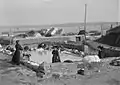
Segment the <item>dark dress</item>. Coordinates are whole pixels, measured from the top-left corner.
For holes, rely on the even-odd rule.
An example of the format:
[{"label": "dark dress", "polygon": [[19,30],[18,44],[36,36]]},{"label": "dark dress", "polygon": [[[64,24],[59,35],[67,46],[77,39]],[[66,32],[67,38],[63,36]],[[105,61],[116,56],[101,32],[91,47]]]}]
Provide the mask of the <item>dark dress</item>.
[{"label": "dark dress", "polygon": [[20,44],[16,44],[15,46],[16,50],[13,56],[12,61],[13,63],[19,65],[20,63],[20,50],[23,50]]},{"label": "dark dress", "polygon": [[106,57],[106,54],[104,49],[100,50],[98,52],[99,59],[100,57],[101,59]]},{"label": "dark dress", "polygon": [[100,59],[101,57],[101,50],[98,50],[98,55]]},{"label": "dark dress", "polygon": [[52,63],[61,62],[58,50],[53,50],[52,52],[53,56],[52,59]]}]

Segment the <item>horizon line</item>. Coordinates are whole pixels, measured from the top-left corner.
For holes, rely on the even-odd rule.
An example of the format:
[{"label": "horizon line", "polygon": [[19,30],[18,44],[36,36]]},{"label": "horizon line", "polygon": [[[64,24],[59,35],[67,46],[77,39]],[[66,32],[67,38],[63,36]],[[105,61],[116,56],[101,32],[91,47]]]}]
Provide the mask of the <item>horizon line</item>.
[{"label": "horizon line", "polygon": [[[46,26],[59,25],[72,24],[84,24],[84,22],[66,22],[68,23],[63,23],[51,24],[38,24],[34,25],[36,24],[31,25],[33,24],[29,24],[27,25],[28,24],[24,25],[0,25],[0,27],[13,27],[26,26]],[[106,23],[120,23],[120,21],[101,21],[99,22],[86,22],[86,24],[90,24],[99,23],[101,24]]]}]

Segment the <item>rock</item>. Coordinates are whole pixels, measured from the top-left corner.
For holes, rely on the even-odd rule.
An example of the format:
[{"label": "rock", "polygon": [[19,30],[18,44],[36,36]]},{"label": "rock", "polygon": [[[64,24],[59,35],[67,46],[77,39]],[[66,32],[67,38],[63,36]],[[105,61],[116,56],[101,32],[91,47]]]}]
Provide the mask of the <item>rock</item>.
[{"label": "rock", "polygon": [[35,71],[37,76],[41,78],[43,78],[44,74],[45,76],[45,71],[44,66],[45,65],[41,64],[39,66]]},{"label": "rock", "polygon": [[77,74],[84,75],[84,69],[81,69],[77,71]]},{"label": "rock", "polygon": [[38,72],[36,72],[36,76],[42,78],[43,78],[44,73]]},{"label": "rock", "polygon": [[37,70],[37,72],[41,72],[41,73],[45,74],[45,70],[43,65],[40,64]]},{"label": "rock", "polygon": [[120,66],[120,58],[116,59],[113,59],[110,63],[110,65],[115,66]]},{"label": "rock", "polygon": [[51,75],[53,76],[52,77],[56,79],[59,79],[60,78],[60,74],[55,73]]},{"label": "rock", "polygon": [[44,63],[40,64],[40,65],[37,63],[30,61],[24,62],[26,61],[21,61],[21,65],[22,64],[26,66],[32,70],[36,72],[36,76],[37,76],[41,78],[43,78],[44,74],[45,76]]}]

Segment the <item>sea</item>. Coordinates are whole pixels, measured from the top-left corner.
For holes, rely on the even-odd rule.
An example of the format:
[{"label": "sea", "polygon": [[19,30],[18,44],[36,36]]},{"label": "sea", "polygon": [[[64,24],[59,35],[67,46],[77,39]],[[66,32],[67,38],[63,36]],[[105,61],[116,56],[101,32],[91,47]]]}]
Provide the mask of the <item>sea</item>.
[{"label": "sea", "polygon": [[[18,26],[0,26],[0,32],[2,35],[2,32],[11,32],[20,31],[24,31],[35,30],[48,29],[52,27],[60,28],[63,29],[62,33],[77,33],[81,30],[84,30],[84,24],[82,23],[65,23],[67,24],[63,24],[51,25],[32,25]],[[115,27],[119,24],[115,22],[106,22],[104,23],[87,23],[86,26],[86,31],[89,31],[87,32],[92,31],[101,31],[99,32],[104,31],[105,31],[111,28],[111,24],[113,29]]]}]

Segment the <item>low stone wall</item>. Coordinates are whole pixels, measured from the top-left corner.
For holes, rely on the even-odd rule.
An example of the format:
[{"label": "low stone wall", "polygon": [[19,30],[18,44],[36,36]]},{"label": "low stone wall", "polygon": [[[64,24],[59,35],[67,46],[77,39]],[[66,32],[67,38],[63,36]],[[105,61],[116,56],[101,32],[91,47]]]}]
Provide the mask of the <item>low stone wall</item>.
[{"label": "low stone wall", "polygon": [[[26,38],[16,39],[21,41],[19,42],[24,45],[25,44],[36,44],[48,41],[53,42],[62,42],[70,40],[72,41],[76,41],[76,36],[56,36],[52,37],[42,37],[32,38],[34,37],[28,38]],[[16,40],[15,40],[13,42],[14,44]],[[81,35],[80,37],[82,37]]]}]

